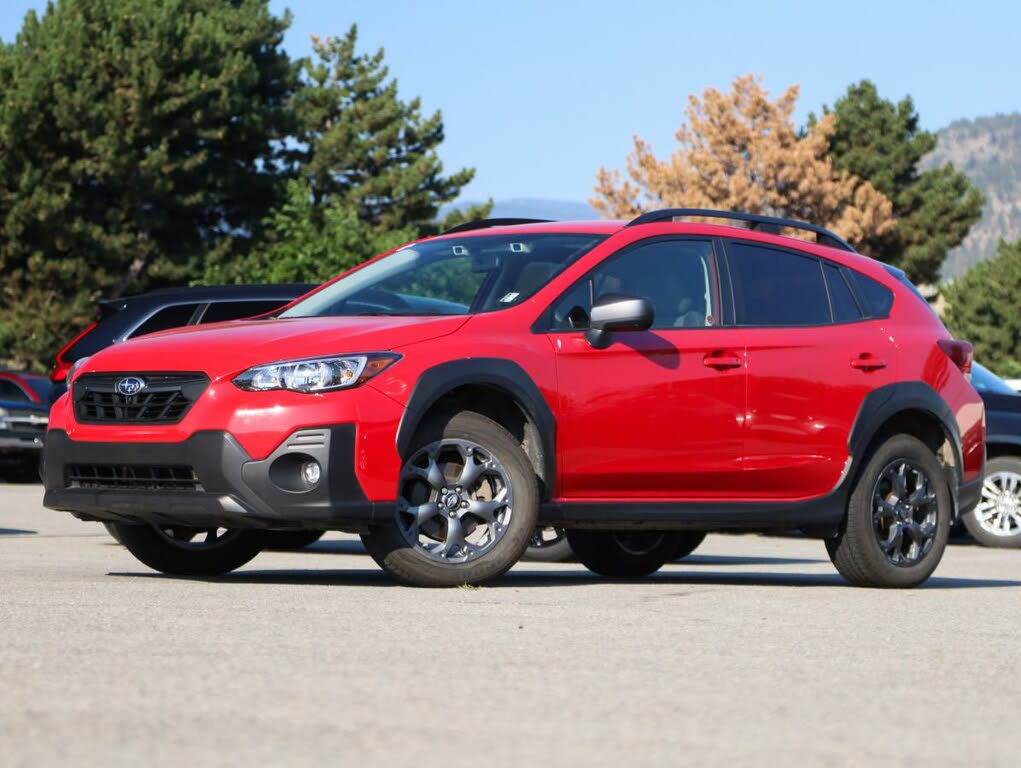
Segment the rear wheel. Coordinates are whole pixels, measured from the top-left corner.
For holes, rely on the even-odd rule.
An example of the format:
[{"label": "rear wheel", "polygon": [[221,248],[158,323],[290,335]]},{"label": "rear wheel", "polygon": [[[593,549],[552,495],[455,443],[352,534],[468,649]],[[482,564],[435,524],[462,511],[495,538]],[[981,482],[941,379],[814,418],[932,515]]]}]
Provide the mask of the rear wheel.
[{"label": "rear wheel", "polygon": [[529,542],[529,545],[522,559],[537,562],[564,562],[573,558],[573,552],[564,529],[548,526],[544,527],[540,526],[535,528]]},{"label": "rear wheel", "polygon": [[706,533],[698,531],[682,531],[677,533],[678,539],[678,547],[672,559],[679,560],[684,558],[691,554],[699,547],[706,537]]},{"label": "rear wheel", "polygon": [[952,501],[941,465],[931,450],[916,438],[904,434],[892,437],[878,447],[867,462],[853,489],[844,523],[837,537],[825,542],[830,558],[842,576],[857,587],[901,588],[917,586],[926,580],[937,567],[946,546],[952,514]]},{"label": "rear wheel", "polygon": [[984,546],[1006,548],[1021,547],[1021,456],[999,456],[988,461],[979,504],[962,518],[965,526],[974,539]]},{"label": "rear wheel", "polygon": [[240,567],[255,557],[263,548],[263,534],[258,531],[239,529],[211,528],[207,529],[178,526],[126,525],[114,524],[117,539],[141,562],[153,569],[167,574],[205,576],[222,574]]},{"label": "rear wheel", "polygon": [[400,475],[394,523],[375,527],[361,538],[368,552],[381,567],[402,582],[413,586],[440,587],[478,584],[502,575],[522,557],[536,523],[539,497],[535,471],[518,442],[501,425],[475,412],[462,412],[448,418],[432,420],[417,433]]},{"label": "rear wheel", "polygon": [[570,530],[567,534],[571,547],[578,559],[590,570],[601,575],[616,578],[638,578],[653,573],[674,557],[678,549],[679,533],[663,531],[602,531]]}]

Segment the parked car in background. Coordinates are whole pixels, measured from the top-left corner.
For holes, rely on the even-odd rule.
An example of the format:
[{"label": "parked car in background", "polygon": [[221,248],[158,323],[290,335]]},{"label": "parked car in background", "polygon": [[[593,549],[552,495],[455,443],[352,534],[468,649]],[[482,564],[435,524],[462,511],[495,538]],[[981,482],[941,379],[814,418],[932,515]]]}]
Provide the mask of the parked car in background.
[{"label": "parked car in background", "polygon": [[10,372],[0,372],[0,471],[5,479],[21,481],[39,480],[39,462],[48,421],[50,381],[44,377]]},{"label": "parked car in background", "polygon": [[[54,406],[45,448],[45,506],[114,524],[132,555],[156,570],[174,574],[218,574],[240,567],[260,553],[265,529],[323,528],[359,532],[372,559],[401,582],[423,586],[478,584],[503,574],[523,555],[537,525],[565,528],[574,555],[590,570],[611,577],[644,577],[676,556],[682,532],[802,530],[821,539],[836,568],[852,585],[907,588],[924,582],[940,562],[952,523],[978,503],[983,477],[985,426],[983,401],[971,385],[972,344],[953,338],[901,271],[859,254],[837,235],[813,224],[723,211],[675,209],[647,213],[629,222],[474,222],[383,255],[340,276],[271,317],[161,333],[111,347],[90,358],[70,376],[71,393]],[[722,219],[742,227],[683,221],[693,217]],[[815,237],[815,243],[782,235],[793,228]]]},{"label": "parked car in background", "polygon": [[1021,547],[1021,395],[1005,382],[983,366],[974,363],[972,383],[985,403],[987,427],[987,463],[981,498],[977,507],[962,518],[965,526],[974,539],[984,545],[994,547]]},{"label": "parked car in background", "polygon": [[159,331],[190,325],[198,325],[256,316],[281,307],[315,288],[315,284],[295,284],[243,285],[172,288],[98,302],[98,318],[75,337],[58,353],[50,378],[56,385],[53,400],[66,390],[64,383],[68,372],[75,363],[115,343]]},{"label": "parked car in background", "polygon": [[[142,294],[99,302],[99,319],[86,328],[59,352],[51,376],[53,391],[47,402],[52,403],[66,390],[65,379],[73,365],[115,343],[157,332],[190,325],[200,325],[257,316],[281,307],[315,288],[317,284],[295,283],[287,284],[212,286],[162,289]],[[274,533],[266,538],[267,547],[275,549],[298,549],[314,542],[323,535],[323,531],[289,531]],[[117,541],[121,540],[113,525],[107,524],[106,528]]]}]

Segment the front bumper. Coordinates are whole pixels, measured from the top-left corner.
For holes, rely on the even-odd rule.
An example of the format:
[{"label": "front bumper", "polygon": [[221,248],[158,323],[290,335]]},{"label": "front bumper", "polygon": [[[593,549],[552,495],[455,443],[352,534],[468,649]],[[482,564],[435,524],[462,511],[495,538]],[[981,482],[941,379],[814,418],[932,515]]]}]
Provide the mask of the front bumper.
[{"label": "front bumper", "polygon": [[[354,472],[355,427],[352,423],[296,430],[263,460],[253,460],[229,432],[216,430],[201,431],[178,443],[150,443],[81,442],[73,440],[61,429],[48,432],[43,455],[44,505],[49,508],[69,512],[84,520],[206,527],[289,529],[364,529],[368,524],[393,517],[393,504],[368,501]],[[195,490],[176,490],[163,487],[78,487],[69,479],[71,466],[134,468],[190,467],[197,481]],[[280,459],[291,454],[316,459],[322,468],[321,481],[311,490],[287,490],[279,484]]]},{"label": "front bumper", "polygon": [[24,433],[16,431],[5,431],[0,433],[0,452],[37,452],[41,450],[43,446],[43,436],[37,432]]}]

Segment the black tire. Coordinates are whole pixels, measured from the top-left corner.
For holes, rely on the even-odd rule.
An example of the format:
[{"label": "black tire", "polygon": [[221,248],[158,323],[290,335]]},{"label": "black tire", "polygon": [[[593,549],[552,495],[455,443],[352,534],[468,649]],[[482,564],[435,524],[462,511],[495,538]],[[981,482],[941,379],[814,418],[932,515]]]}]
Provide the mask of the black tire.
[{"label": "black tire", "polygon": [[113,539],[119,544],[123,544],[122,539],[121,541],[118,525],[113,523],[107,522],[102,524],[106,530]]},{"label": "black tire", "polygon": [[534,562],[565,562],[574,558],[574,554],[566,535],[566,531],[559,528],[553,528],[556,534],[556,538],[542,538],[542,544],[538,543],[537,537],[542,536],[542,532],[549,530],[540,526],[535,529],[529,545],[521,559]]},{"label": "black tire", "polygon": [[985,528],[980,518],[987,504],[995,505],[995,500],[988,491],[989,485],[1004,493],[1008,502],[1012,502],[1015,516],[1021,508],[1021,482],[1014,480],[1015,485],[1012,492],[999,481],[1000,477],[1021,478],[1021,456],[999,456],[989,460],[986,465],[982,497],[978,506],[963,516],[963,522],[969,534],[983,546],[999,548],[1021,548],[1021,527],[1016,526],[1016,517],[1011,516],[1006,519],[1009,527],[1007,532],[999,534]]},{"label": "black tire", "polygon": [[678,549],[679,533],[674,531],[604,531],[568,530],[568,539],[575,554],[585,567],[600,575],[616,578],[638,578],[652,574],[673,558]]},{"label": "black tire", "polygon": [[[856,481],[849,500],[847,514],[837,537],[826,541],[827,552],[840,574],[852,585],[877,588],[910,588],[923,583],[938,566],[946,546],[953,508],[943,469],[934,453],[923,443],[910,435],[900,434],[888,439],[873,452]],[[911,497],[921,481],[914,474],[914,485],[898,495],[893,489],[884,497],[884,485],[887,472],[897,473],[901,466],[908,467],[908,472],[922,472],[927,480],[922,495],[933,500],[923,504],[918,512],[900,507],[901,496]],[[918,544],[915,534],[894,536],[893,529],[902,530],[898,514],[903,514],[925,533],[926,545],[917,547],[917,557],[912,557],[912,549]],[[884,498],[898,500],[890,506],[898,511],[886,512],[873,516]],[[889,530],[888,548],[885,552],[879,535],[886,535],[885,530]],[[894,557],[903,561],[895,564]],[[922,522],[916,518],[924,514]]]},{"label": "black tire", "polygon": [[187,529],[187,534],[178,543],[166,534],[149,525],[136,525],[114,524],[119,540],[137,559],[152,569],[171,575],[194,576],[209,576],[223,574],[238,568],[253,559],[263,548],[263,532],[252,530],[230,530],[220,543],[207,544],[196,543],[196,539],[204,539],[204,532],[196,536],[194,529]]},{"label": "black tire", "polygon": [[264,531],[264,548],[270,550],[300,550],[316,542],[325,534],[325,530],[298,530],[294,531]]},{"label": "black tire", "polygon": [[677,533],[678,537],[678,546],[672,560],[679,560],[684,558],[693,553],[702,543],[705,540],[707,533],[699,531],[681,531]]},{"label": "black tire", "polygon": [[[504,517],[497,538],[474,559],[448,563],[443,556],[430,556],[399,527],[398,520],[404,520],[399,507],[394,523],[375,527],[361,538],[370,555],[384,570],[403,583],[423,587],[447,587],[480,584],[502,575],[519,560],[527,547],[537,519],[539,495],[535,470],[518,442],[501,426],[489,418],[473,412],[463,411],[452,416],[432,419],[417,432],[406,456],[402,476],[413,471],[413,463],[428,447],[438,444],[469,443],[495,460],[507,482],[512,503],[499,511]],[[436,514],[436,525],[448,526],[445,514],[455,517],[457,512]],[[486,528],[492,534],[497,522]],[[452,488],[455,481],[452,477],[448,482]],[[402,489],[398,488],[397,497],[401,497]]]}]

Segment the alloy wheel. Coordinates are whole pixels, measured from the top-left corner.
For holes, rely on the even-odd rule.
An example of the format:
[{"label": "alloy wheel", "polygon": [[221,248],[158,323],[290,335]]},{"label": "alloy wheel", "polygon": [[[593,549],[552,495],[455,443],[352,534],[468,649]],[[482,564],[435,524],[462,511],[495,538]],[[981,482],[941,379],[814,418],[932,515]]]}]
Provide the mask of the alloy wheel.
[{"label": "alloy wheel", "polygon": [[169,543],[179,548],[193,550],[208,549],[224,545],[238,537],[243,529],[230,529],[221,527],[207,528],[200,528],[180,526],[165,526],[155,525],[154,528],[161,537]]},{"label": "alloy wheel", "polygon": [[897,566],[909,567],[920,563],[932,549],[936,538],[938,508],[937,497],[931,486],[931,481],[925,471],[907,460],[897,460],[887,465],[877,479],[873,493],[873,528],[878,545],[888,561]]},{"label": "alloy wheel", "polygon": [[529,547],[538,549],[551,547],[558,544],[566,539],[566,530],[552,526],[539,526],[534,529],[529,541]]},{"label": "alloy wheel", "polygon": [[446,439],[425,446],[417,451],[405,465],[400,477],[396,516],[397,526],[411,546],[430,559],[445,563],[461,563],[477,559],[494,548],[507,531],[512,514],[513,496],[508,474],[497,458],[482,446],[467,440]]},{"label": "alloy wheel", "polygon": [[1021,475],[1007,471],[998,471],[988,475],[983,482],[980,502],[975,511],[974,516],[982,529],[992,535],[1000,537],[1012,537],[1021,533]]}]

